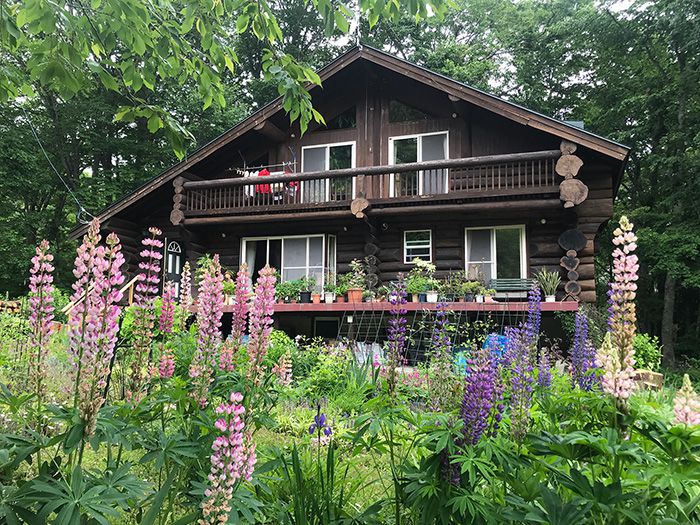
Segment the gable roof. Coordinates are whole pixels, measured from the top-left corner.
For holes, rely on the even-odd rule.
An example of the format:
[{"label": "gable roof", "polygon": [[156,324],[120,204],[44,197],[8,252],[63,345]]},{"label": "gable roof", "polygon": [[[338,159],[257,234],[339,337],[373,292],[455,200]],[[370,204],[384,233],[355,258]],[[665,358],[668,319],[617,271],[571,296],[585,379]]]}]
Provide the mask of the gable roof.
[{"label": "gable roof", "polygon": [[[363,44],[352,48],[335,59],[317,73],[323,82],[356,61],[362,59],[411,78],[446,93],[451,96],[473,104],[523,125],[529,126],[594,150],[623,163],[622,170],[631,148],[566,122],[539,113],[481,90],[457,81],[423,67]],[[283,109],[282,97],[278,97],[216,138],[196,150],[182,161],[174,165],[122,198],[113,203],[98,214],[98,218],[103,222],[136,202],[206,158],[213,152],[226,145],[265,121]],[[71,237],[77,237],[85,231],[87,225],[80,225],[71,231]],[[309,90],[318,86],[308,85]]]}]

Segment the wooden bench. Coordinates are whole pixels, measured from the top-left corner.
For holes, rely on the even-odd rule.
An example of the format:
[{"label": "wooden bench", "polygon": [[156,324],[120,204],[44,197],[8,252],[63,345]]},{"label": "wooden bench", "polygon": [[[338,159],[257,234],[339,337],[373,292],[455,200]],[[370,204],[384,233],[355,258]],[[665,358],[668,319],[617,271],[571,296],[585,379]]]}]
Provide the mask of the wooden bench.
[{"label": "wooden bench", "polygon": [[505,278],[501,279],[491,279],[489,287],[496,291],[495,299],[526,299],[528,295],[528,292],[532,287],[536,279],[530,279]]}]

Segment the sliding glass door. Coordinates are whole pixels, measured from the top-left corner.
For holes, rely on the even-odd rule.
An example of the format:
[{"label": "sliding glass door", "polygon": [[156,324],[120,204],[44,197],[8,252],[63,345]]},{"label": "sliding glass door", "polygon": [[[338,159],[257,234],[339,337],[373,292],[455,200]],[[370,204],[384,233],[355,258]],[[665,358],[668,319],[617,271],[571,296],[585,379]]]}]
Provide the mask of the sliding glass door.
[{"label": "sliding glass door", "polygon": [[[448,133],[444,132],[399,137],[389,138],[390,160],[391,164],[401,164],[448,159]],[[399,197],[448,193],[448,174],[446,169],[434,169],[397,173],[392,176],[390,183],[391,197]]]}]

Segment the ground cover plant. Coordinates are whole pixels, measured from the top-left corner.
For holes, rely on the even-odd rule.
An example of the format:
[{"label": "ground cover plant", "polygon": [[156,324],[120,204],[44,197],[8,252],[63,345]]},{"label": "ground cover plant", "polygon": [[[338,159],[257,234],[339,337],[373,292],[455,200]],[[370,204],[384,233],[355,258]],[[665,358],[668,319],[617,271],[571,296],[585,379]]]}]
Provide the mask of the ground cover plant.
[{"label": "ground cover plant", "polygon": [[505,328],[504,338],[482,337],[468,350],[453,348],[453,336],[468,327],[455,327],[447,304],[439,305],[428,360],[415,368],[404,366],[410,338],[406,320],[406,285],[402,279],[391,285],[388,341],[382,351],[364,355],[351,343],[294,338],[273,329],[276,272],[270,267],[251,277],[242,265],[235,279],[231,336],[222,339],[223,271],[216,255],[203,259],[196,271],[184,266],[178,303],[171,283],[159,286],[162,240],[157,228],[144,240],[134,306],[122,308],[123,262],[119,240],[113,233],[102,239],[98,222],[93,222],[76,254],[72,303],[64,323],[56,323],[51,248],[42,241],[32,261],[28,317],[2,318],[2,382],[0,396],[0,521],[4,523],[110,524],[263,523],[305,524],[416,523],[692,523],[700,520],[700,400],[687,374],[678,389],[642,390],[635,379],[637,351],[649,368],[659,364],[654,342],[635,333],[637,264],[633,227],[624,217],[615,233],[614,266],[607,323],[602,327],[582,308],[572,321],[570,343],[564,352],[545,345],[540,332],[540,289],[532,287],[526,322]]}]

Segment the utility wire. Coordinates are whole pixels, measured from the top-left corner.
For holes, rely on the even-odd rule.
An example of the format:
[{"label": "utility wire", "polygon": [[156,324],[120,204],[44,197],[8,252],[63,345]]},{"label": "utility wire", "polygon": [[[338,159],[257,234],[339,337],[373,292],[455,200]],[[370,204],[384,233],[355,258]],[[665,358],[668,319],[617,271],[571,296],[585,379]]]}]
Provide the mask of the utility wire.
[{"label": "utility wire", "polygon": [[30,127],[31,132],[48,163],[75,202],[78,209],[77,220],[81,225],[89,224],[89,221],[84,219],[83,216],[87,215],[90,219],[94,219],[94,217],[82,204],[67,182],[54,165],[47,153],[24,106],[20,106]]}]

